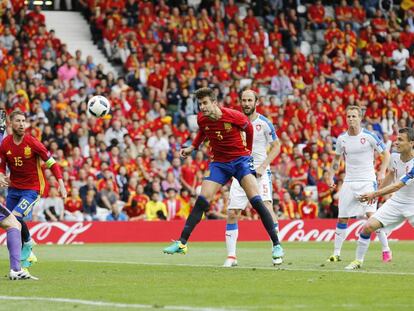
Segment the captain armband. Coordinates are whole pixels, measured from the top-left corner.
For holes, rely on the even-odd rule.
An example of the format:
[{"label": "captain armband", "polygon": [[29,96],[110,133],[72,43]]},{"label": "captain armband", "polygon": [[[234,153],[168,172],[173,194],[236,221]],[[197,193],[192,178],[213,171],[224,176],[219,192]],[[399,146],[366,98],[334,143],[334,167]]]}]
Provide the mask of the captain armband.
[{"label": "captain armband", "polygon": [[50,158],[46,161],[46,162],[47,167],[49,168],[53,166],[55,163],[56,165],[56,162],[54,158],[52,157]]}]

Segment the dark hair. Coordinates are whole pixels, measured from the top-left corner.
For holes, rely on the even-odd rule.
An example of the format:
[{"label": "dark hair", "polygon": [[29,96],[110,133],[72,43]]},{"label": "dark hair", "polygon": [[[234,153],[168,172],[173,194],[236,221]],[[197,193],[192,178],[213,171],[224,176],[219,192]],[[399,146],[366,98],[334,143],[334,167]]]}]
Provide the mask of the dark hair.
[{"label": "dark hair", "polygon": [[195,98],[196,96],[197,100],[201,100],[202,98],[209,97],[211,101],[216,101],[217,99],[217,98],[214,92],[211,88],[205,87],[204,87],[195,91]]},{"label": "dark hair", "polygon": [[414,142],[414,129],[412,128],[407,127],[399,129],[398,133],[402,134],[405,133],[406,133],[407,136],[409,141],[412,142]]},{"label": "dark hair", "polygon": [[20,110],[14,110],[10,115],[10,120],[12,121],[17,115],[21,115],[25,117],[26,119],[25,113]]}]

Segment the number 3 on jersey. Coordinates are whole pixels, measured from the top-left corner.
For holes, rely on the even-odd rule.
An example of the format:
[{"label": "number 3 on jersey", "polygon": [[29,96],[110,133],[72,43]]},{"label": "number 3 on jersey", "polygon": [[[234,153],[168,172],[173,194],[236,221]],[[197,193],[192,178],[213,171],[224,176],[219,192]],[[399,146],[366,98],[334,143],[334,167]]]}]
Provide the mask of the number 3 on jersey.
[{"label": "number 3 on jersey", "polygon": [[15,166],[23,166],[23,164],[22,157],[14,157],[15,162]]}]

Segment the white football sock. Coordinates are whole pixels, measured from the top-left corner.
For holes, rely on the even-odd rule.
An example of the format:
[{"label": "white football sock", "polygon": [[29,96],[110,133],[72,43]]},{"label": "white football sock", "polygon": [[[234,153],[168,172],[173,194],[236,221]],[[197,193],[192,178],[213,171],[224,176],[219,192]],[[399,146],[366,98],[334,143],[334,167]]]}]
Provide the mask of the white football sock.
[{"label": "white football sock", "polygon": [[382,251],[390,251],[390,249],[388,243],[388,239],[386,233],[381,229],[380,229],[376,231],[376,233],[378,238],[381,243],[382,247]]},{"label": "white football sock", "polygon": [[363,262],[364,260],[364,258],[368,250],[370,243],[370,236],[364,236],[361,233],[357,243],[356,256],[356,260]]},{"label": "white football sock", "polygon": [[236,247],[238,236],[238,228],[237,224],[227,224],[226,227],[226,234],[225,232],[226,239],[227,255],[229,256],[236,257]]},{"label": "white football sock", "polygon": [[340,256],[342,246],[344,241],[346,237],[347,225],[345,224],[338,224],[335,232],[334,251],[334,255],[336,256]]}]

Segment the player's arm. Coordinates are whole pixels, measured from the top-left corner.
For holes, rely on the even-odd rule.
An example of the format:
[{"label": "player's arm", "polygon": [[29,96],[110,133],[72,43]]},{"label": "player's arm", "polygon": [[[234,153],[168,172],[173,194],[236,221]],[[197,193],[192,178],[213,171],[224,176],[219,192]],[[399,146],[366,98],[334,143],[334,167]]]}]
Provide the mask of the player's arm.
[{"label": "player's arm", "polygon": [[205,140],[206,136],[205,132],[200,127],[199,131],[198,131],[196,136],[192,143],[189,147],[182,148],[180,151],[180,156],[183,158],[185,158],[191,154],[194,150],[198,149],[202,142]]},{"label": "player's arm", "polygon": [[0,187],[8,187],[8,179],[6,175],[6,157],[4,152],[4,148],[0,147]]},{"label": "player's arm", "polygon": [[266,168],[270,165],[280,152],[280,144],[279,140],[276,140],[270,143],[270,148],[266,158],[256,171],[257,176],[260,177],[264,172]]},{"label": "player's arm", "polygon": [[332,165],[330,171],[330,186],[333,187],[335,186],[334,182],[334,178],[337,173],[338,173],[340,165],[341,157],[341,155],[340,154],[336,154],[332,163]]},{"label": "player's arm", "polygon": [[245,132],[246,136],[246,148],[251,151],[252,149],[254,132],[253,127],[250,121],[247,116],[240,112],[235,110],[232,110],[230,114],[231,118],[231,122],[237,126],[243,131]]},{"label": "player's arm", "polygon": [[400,178],[400,180],[379,190],[361,195],[359,199],[361,202],[370,201],[374,200],[375,198],[393,193],[397,191],[405,186],[414,182],[414,168],[412,168],[410,172]]},{"label": "player's arm", "polygon": [[378,180],[379,184],[383,183],[386,175],[386,171],[391,157],[390,153],[388,150],[384,150],[382,154],[383,154],[383,158],[381,162],[380,169],[378,175]]},{"label": "player's arm", "polygon": [[50,153],[42,143],[33,138],[32,142],[33,144],[33,148],[35,151],[46,164],[46,165],[52,172],[55,177],[58,181],[59,185],[59,190],[61,194],[63,199],[67,199],[67,192],[64,184],[61,170],[55,159],[52,157]]},{"label": "player's arm", "polygon": [[391,156],[390,159],[388,161],[387,173],[386,173],[385,177],[379,185],[379,189],[381,189],[389,185],[393,182],[395,178],[395,174],[393,166]]}]

